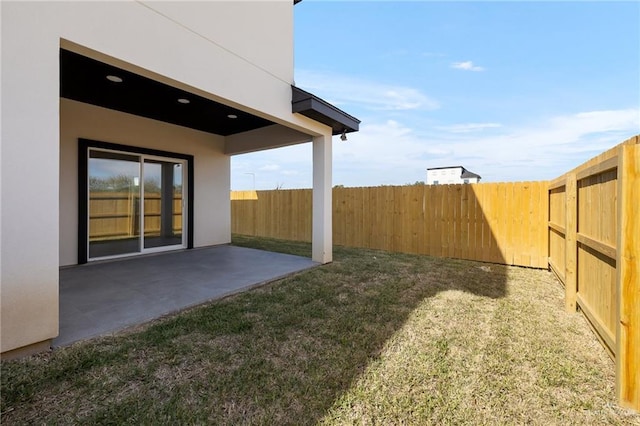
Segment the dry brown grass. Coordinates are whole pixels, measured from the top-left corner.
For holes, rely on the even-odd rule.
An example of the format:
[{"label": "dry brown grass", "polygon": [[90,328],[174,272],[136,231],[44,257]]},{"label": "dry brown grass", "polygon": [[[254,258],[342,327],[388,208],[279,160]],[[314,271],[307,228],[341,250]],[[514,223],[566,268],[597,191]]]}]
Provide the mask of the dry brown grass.
[{"label": "dry brown grass", "polygon": [[[378,359],[371,363],[346,392],[337,399],[321,421],[326,424],[586,424],[593,425],[640,424],[640,417],[617,407],[613,399],[614,372],[612,363],[579,314],[569,315],[563,312],[563,294],[558,284],[548,272],[512,267],[477,265],[470,263],[457,273],[458,279],[482,280],[481,271],[488,274],[505,276],[506,297],[491,299],[460,290],[443,290],[433,297],[423,300],[411,313],[404,324],[385,344]],[[495,277],[485,277],[485,281],[495,281]]]}]

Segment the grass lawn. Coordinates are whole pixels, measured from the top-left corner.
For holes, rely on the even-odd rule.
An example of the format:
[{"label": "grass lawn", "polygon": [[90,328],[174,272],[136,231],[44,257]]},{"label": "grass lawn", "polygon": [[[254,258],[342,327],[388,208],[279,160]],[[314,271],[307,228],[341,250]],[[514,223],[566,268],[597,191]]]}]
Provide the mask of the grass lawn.
[{"label": "grass lawn", "polygon": [[[564,313],[562,289],[548,271],[337,247],[334,263],[108,337],[96,339],[18,361],[1,362],[1,424],[63,423],[182,424],[187,423],[293,425],[308,424],[540,424],[640,424],[640,416],[616,407],[614,392],[614,366],[580,315]],[[234,244],[310,256],[310,244],[235,237]]]}]

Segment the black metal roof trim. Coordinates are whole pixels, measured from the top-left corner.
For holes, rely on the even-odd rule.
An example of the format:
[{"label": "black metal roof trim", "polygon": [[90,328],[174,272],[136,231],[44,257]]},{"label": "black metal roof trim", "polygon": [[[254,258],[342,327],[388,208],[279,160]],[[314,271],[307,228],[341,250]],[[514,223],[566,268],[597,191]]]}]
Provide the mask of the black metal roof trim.
[{"label": "black metal roof trim", "polygon": [[358,131],[360,120],[350,115],[318,97],[292,85],[292,113],[299,113],[317,121],[332,127],[332,134],[335,135]]},{"label": "black metal roof trim", "polygon": [[436,167],[426,169],[428,170],[434,170],[447,169],[456,168],[460,168],[464,170],[466,169],[462,166],[444,166],[442,167]]}]

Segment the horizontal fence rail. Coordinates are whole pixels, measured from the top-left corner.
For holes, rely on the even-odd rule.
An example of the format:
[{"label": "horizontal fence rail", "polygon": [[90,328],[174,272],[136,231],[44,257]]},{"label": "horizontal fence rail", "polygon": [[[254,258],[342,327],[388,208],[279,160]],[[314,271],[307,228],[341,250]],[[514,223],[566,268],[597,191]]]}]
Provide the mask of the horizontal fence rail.
[{"label": "horizontal fence rail", "polygon": [[[123,192],[96,192],[89,193],[89,237],[90,241],[119,238],[125,238],[138,235],[140,223],[140,198],[138,194]],[[145,236],[153,236],[161,234],[162,199],[160,194],[150,193],[145,195],[144,208],[144,216]],[[172,216],[173,230],[176,234],[182,231],[182,199],[179,195],[172,199],[173,207]]]}]

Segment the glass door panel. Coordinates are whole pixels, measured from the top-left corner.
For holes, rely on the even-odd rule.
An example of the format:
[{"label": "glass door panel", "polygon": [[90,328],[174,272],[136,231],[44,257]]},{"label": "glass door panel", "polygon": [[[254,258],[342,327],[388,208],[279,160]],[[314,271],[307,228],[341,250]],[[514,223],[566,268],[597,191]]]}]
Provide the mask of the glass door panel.
[{"label": "glass door panel", "polygon": [[184,168],[182,164],[174,164],[172,196],[173,202],[173,221],[172,219],[173,232],[175,236],[179,236],[182,244],[184,244],[183,233],[183,222],[184,224],[183,209],[184,198],[183,189],[183,176]]},{"label": "glass door panel", "polygon": [[144,249],[179,245],[183,245],[182,230],[182,198],[183,164],[172,161],[145,158],[143,163],[144,179]]},{"label": "glass door panel", "polygon": [[106,151],[92,150],[89,153],[88,170],[89,210],[89,253],[89,258],[95,258],[120,255],[140,252],[140,160],[138,156]]}]

